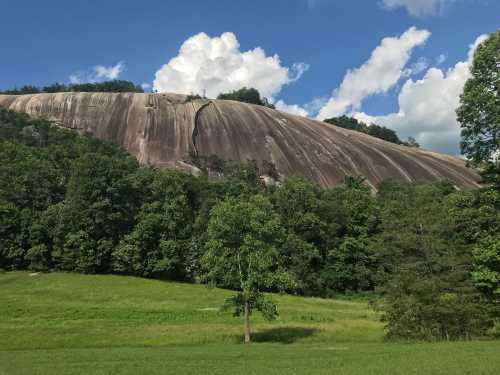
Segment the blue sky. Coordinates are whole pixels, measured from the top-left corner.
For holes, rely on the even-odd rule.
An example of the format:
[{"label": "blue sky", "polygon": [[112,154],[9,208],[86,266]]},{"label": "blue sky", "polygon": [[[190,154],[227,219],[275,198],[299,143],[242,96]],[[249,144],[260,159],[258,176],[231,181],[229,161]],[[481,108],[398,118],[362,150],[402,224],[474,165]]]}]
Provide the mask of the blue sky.
[{"label": "blue sky", "polygon": [[[0,90],[27,84],[43,85],[74,80],[98,80],[115,77],[153,85],[161,91],[194,91],[203,86],[211,95],[240,83],[250,85],[254,82],[285,110],[312,117],[344,114],[353,115],[367,122],[375,122],[394,128],[403,137],[413,135],[427,148],[453,154],[458,154],[458,126],[451,116],[459,88],[453,81],[466,80],[468,55],[471,45],[482,35],[495,31],[500,25],[500,0],[262,0],[146,1],[18,1],[0,0],[0,39],[3,51],[0,56]],[[193,61],[197,53],[179,54],[180,45],[202,32],[207,36],[191,39],[196,47],[213,55],[221,43],[228,51],[214,61]],[[370,61],[372,54],[385,38],[394,38],[381,51],[383,62],[376,56]],[[410,113],[409,103],[414,102],[428,114]],[[385,83],[379,83],[386,67],[392,69]],[[351,83],[345,81],[348,69],[355,73]],[[237,79],[231,83],[222,81],[225,74]],[[429,102],[429,96],[441,97],[438,104]],[[390,57],[398,47],[402,49],[401,56]],[[241,79],[241,68],[249,74]],[[224,32],[233,33],[228,37],[221,38]],[[280,60],[269,61],[277,54]],[[263,54],[254,51],[259,46]],[[169,64],[172,58],[181,58]]]}]

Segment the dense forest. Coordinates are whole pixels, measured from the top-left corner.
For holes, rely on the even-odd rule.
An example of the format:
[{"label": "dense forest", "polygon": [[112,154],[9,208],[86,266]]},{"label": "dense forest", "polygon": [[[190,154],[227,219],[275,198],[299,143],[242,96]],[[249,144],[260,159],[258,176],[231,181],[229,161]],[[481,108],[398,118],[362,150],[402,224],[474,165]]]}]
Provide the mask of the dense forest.
[{"label": "dense forest", "polygon": [[123,80],[113,80],[109,81],[90,83],[64,84],[56,83],[48,86],[40,87],[30,85],[26,85],[19,88],[15,88],[10,90],[0,91],[0,94],[18,95],[27,94],[46,93],[69,92],[136,92],[140,93],[144,92],[140,85],[136,85],[132,82]]},{"label": "dense forest", "polygon": [[[266,246],[275,261],[268,266],[277,273],[283,269],[290,278],[284,291],[301,295],[330,296],[340,293],[375,291],[386,297],[378,305],[388,323],[388,338],[444,339],[465,338],[495,332],[494,323],[499,316],[500,192],[494,188],[466,192],[458,191],[446,181],[428,185],[400,185],[387,181],[374,196],[359,176],[347,177],[343,184],[331,189],[323,189],[301,178],[288,178],[280,187],[264,185],[259,177],[264,167],[252,161],[244,165],[222,164],[224,180],[215,181],[178,172],[139,166],[135,159],[114,145],[56,127],[44,120],[33,120],[24,115],[0,109],[0,268],[7,270],[29,269],[36,271],[60,270],[87,273],[113,273],[192,282],[205,282],[212,269],[208,257],[213,249],[233,246],[235,241],[252,241],[253,246]],[[238,289],[233,280],[222,273],[211,278],[217,286]],[[265,290],[277,291],[270,283]]]}]

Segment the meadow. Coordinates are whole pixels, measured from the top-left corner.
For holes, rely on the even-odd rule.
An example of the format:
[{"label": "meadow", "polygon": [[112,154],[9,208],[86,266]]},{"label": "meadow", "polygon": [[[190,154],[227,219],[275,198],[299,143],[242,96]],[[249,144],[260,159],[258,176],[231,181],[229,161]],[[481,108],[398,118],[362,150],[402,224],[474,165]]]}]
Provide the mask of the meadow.
[{"label": "meadow", "polygon": [[500,374],[500,341],[475,341],[420,343],[388,343],[383,340],[384,332],[378,314],[369,306],[367,298],[358,297],[329,299],[296,297],[285,295],[273,296],[279,307],[280,316],[276,321],[266,322],[257,313],[252,319],[254,344],[242,345],[242,319],[218,309],[232,292],[205,286],[118,276],[86,275],[67,273],[47,273],[9,272],[0,274],[0,374],[225,374],[232,373],[257,374]]}]

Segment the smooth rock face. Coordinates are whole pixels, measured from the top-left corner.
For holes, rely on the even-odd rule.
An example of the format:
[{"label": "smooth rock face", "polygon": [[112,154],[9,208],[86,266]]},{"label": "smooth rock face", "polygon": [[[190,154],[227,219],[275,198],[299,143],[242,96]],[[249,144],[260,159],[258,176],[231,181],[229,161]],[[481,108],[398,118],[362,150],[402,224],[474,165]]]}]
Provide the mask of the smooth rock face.
[{"label": "smooth rock face", "polygon": [[274,163],[279,173],[286,176],[297,175],[308,178],[324,186],[333,186],[341,182],[346,175],[366,177],[369,185],[375,190],[382,181],[389,180],[408,182],[429,182],[449,178],[458,188],[467,189],[479,187],[479,176],[465,166],[464,161],[459,158],[418,149],[395,145],[361,133],[347,130],[317,121],[284,113],[264,107],[231,101],[201,99],[189,101],[187,96],[172,94],[110,93],[54,93],[56,94],[0,95],[0,107],[55,121],[60,126],[92,134],[96,137],[114,142],[124,147],[142,163],[165,167],[189,170],[189,154],[194,153],[203,156],[216,155],[225,160],[243,161],[255,160],[260,164],[264,159]]}]

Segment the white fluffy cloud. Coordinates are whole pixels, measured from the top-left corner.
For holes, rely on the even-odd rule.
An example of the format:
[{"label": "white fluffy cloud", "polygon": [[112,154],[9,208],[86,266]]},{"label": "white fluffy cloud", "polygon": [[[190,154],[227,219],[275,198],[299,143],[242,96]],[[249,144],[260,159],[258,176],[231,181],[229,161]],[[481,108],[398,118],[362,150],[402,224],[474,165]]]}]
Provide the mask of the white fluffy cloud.
[{"label": "white fluffy cloud", "polygon": [[418,74],[422,72],[428,68],[429,64],[426,58],[422,57],[420,57],[416,62],[412,64],[410,68],[407,69],[403,72],[403,76],[409,76]]},{"label": "white fluffy cloud", "polygon": [[368,60],[360,67],[347,72],[339,88],[335,90],[326,105],[322,107],[317,117],[321,119],[340,115],[350,111],[358,110],[366,97],[376,94],[386,92],[398,82],[407,72],[404,68],[411,56],[411,52],[415,47],[423,45],[430,35],[430,31],[417,29],[412,27],[398,37],[385,37],[375,49]]},{"label": "white fluffy cloud", "polygon": [[387,9],[395,9],[400,7],[404,7],[411,16],[419,17],[435,15],[439,14],[443,11],[444,7],[457,0],[382,0],[381,3],[382,6]]},{"label": "white fluffy cloud", "polygon": [[102,65],[98,65],[94,67],[89,71],[79,72],[72,74],[69,78],[71,83],[77,84],[80,83],[92,83],[105,80],[112,80],[117,79],[124,70],[125,66],[124,62],[120,61],[116,65],[107,67]]},{"label": "white fluffy cloud", "polygon": [[259,47],[244,52],[240,51],[239,43],[235,35],[229,31],[217,37],[210,38],[206,33],[200,33],[189,38],[183,43],[177,56],[173,58],[156,72],[153,88],[159,92],[171,92],[185,94],[201,94],[205,92],[208,97],[215,97],[221,93],[239,89],[244,86],[257,88],[264,97],[272,97],[281,91],[282,87],[299,79],[309,67],[303,63],[295,64],[290,68],[283,66],[278,55],[267,56],[264,50]]},{"label": "white fluffy cloud", "polygon": [[458,154],[459,134],[460,133],[455,111],[459,104],[459,97],[466,81],[470,76],[470,67],[475,49],[487,37],[483,34],[469,47],[468,60],[459,62],[446,72],[435,67],[429,68],[422,79],[414,81],[409,78],[403,86],[398,96],[399,112],[383,116],[370,116],[364,113],[356,113],[355,118],[368,123],[373,122],[393,129],[403,138],[414,136],[424,147],[435,150],[452,154]]},{"label": "white fluffy cloud", "polygon": [[95,66],[95,71],[97,78],[106,79],[112,80],[118,78],[119,75],[123,72],[124,68],[124,64],[123,62],[119,62],[114,66],[107,67],[100,65]]},{"label": "white fluffy cloud", "polygon": [[285,112],[295,115],[306,117],[309,115],[309,112],[305,109],[295,104],[291,105],[287,104],[282,100],[278,100],[275,104],[276,109]]},{"label": "white fluffy cloud", "polygon": [[446,61],[446,55],[442,54],[440,54],[436,60],[436,65],[440,65]]}]

